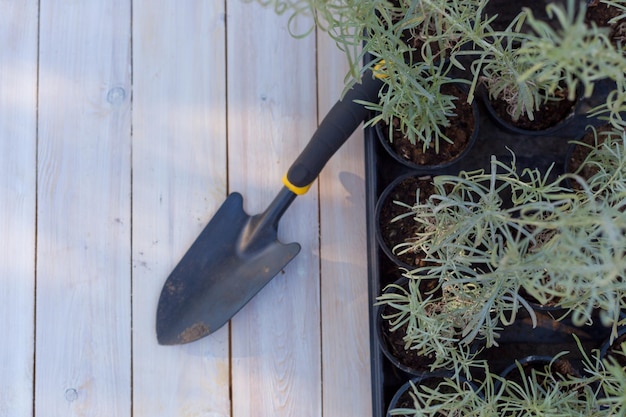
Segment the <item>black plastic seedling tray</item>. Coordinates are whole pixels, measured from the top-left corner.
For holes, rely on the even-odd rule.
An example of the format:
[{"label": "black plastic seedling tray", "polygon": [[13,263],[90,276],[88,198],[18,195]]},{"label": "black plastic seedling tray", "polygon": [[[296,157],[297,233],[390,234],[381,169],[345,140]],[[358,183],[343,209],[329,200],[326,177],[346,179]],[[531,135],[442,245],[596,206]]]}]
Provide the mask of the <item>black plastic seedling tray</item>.
[{"label": "black plastic seedling tray", "polygon": [[[400,176],[408,174],[420,175],[455,174],[482,168],[488,171],[491,156],[495,155],[500,161],[507,162],[511,160],[511,151],[515,153],[517,169],[537,168],[545,173],[550,167],[554,176],[563,173],[570,142],[581,137],[589,125],[602,125],[602,121],[588,118],[585,113],[604,98],[611,87],[610,83],[600,83],[596,88],[594,96],[581,102],[577,108],[576,114],[569,123],[556,133],[549,136],[536,136],[510,133],[499,126],[487,112],[484,104],[478,97],[479,115],[479,131],[477,141],[464,159],[435,173],[409,169],[392,158],[382,146],[374,128],[367,128],[365,134],[366,166],[366,201],[368,225],[369,286],[373,408],[375,417],[385,416],[390,401],[396,390],[412,376],[395,367],[385,356],[380,348],[377,324],[377,309],[374,304],[384,287],[400,278],[402,272],[383,252],[377,242],[375,208],[380,195],[387,185]],[[599,325],[580,327],[573,326],[568,320],[560,321],[554,320],[549,313],[538,312],[539,324],[533,329],[529,319],[520,314],[515,324],[503,330],[496,355],[486,352],[491,372],[499,372],[516,360],[533,354],[552,355],[568,350],[574,355],[571,359],[576,360],[577,347],[571,334],[577,334],[586,350],[598,348],[611,332]]]}]

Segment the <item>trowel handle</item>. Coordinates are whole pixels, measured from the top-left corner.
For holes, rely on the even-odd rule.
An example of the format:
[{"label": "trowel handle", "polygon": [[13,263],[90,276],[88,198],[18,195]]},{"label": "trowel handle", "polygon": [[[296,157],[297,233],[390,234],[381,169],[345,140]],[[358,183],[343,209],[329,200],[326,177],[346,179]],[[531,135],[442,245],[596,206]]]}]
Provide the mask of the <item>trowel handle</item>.
[{"label": "trowel handle", "polygon": [[305,148],[292,165],[283,179],[284,185],[296,194],[304,194],[320,173],[327,162],[346,141],[368,114],[368,110],[362,105],[354,102],[356,100],[378,102],[378,93],[382,85],[382,81],[374,76],[369,70],[363,74],[361,84],[356,84],[346,93],[344,97],[333,106],[320,125]]}]

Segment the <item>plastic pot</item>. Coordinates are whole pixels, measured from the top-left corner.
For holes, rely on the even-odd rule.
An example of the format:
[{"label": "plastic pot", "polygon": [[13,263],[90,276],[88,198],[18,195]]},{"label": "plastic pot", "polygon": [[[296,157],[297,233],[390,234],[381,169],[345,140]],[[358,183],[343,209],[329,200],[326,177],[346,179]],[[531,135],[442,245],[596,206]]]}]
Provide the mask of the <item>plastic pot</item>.
[{"label": "plastic pot", "polygon": [[394,217],[408,213],[409,209],[395,203],[395,200],[411,206],[415,203],[417,190],[420,189],[420,200],[425,201],[434,190],[431,176],[418,176],[410,172],[397,178],[388,185],[379,198],[375,209],[376,227],[376,238],[381,249],[389,259],[401,268],[408,270],[412,270],[420,266],[422,254],[414,252],[408,252],[403,255],[398,255],[398,251],[394,249],[396,245],[407,241],[411,236],[412,230],[416,224],[411,214],[399,220],[394,221]]},{"label": "plastic pot", "polygon": [[[626,343],[626,325],[618,327],[618,329],[616,338],[612,341],[610,337],[604,341],[600,350],[600,359],[607,359],[610,357],[614,357],[620,363],[626,366],[626,358],[620,355],[613,355],[611,351],[613,348],[617,348],[618,352],[621,352],[620,346],[624,343]],[[626,314],[622,314],[622,317],[626,317]]]},{"label": "plastic pot", "polygon": [[[403,384],[395,393],[391,401],[387,410],[386,416],[391,417],[392,410],[400,408],[410,408],[414,407],[413,401],[408,393],[411,391],[413,385],[417,387],[428,384],[429,384],[432,389],[440,387],[440,383],[446,380],[454,380],[455,377],[450,373],[444,372],[437,373],[429,373],[412,379]],[[460,395],[475,395],[479,398],[482,398],[474,384],[462,377],[458,377],[457,382],[467,389],[467,394],[458,393]]]},{"label": "plastic pot", "polygon": [[547,128],[534,130],[530,129],[521,128],[517,126],[513,122],[502,117],[494,108],[492,100],[485,88],[481,88],[479,95],[489,115],[496,123],[499,126],[506,131],[517,135],[530,136],[551,136],[563,129],[574,120],[581,103],[581,98],[580,90],[577,94],[577,98],[572,104],[570,111],[557,123]]},{"label": "plastic pot", "polygon": [[[377,324],[377,335],[379,348],[390,363],[395,367],[406,374],[412,376],[417,377],[425,375],[429,373],[428,367],[432,362],[427,358],[420,357],[415,351],[404,349],[404,343],[401,339],[403,335],[400,328],[393,333],[394,337],[393,342],[391,339],[392,332],[385,331],[388,327],[388,322],[383,318],[387,305],[379,305],[376,310]],[[394,284],[401,287],[408,288],[408,278],[402,277],[394,282]],[[399,291],[396,287],[385,288],[385,292],[395,292]],[[417,366],[418,362],[423,366]]]}]

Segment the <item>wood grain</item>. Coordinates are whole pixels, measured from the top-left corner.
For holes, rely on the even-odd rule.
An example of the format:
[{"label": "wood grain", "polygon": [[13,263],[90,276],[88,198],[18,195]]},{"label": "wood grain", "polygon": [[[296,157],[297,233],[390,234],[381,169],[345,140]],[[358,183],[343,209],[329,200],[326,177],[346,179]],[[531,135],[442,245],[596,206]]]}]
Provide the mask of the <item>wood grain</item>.
[{"label": "wood grain", "polygon": [[[369,317],[365,191],[364,137],[361,126],[329,162],[320,176],[320,221],[321,257],[322,345],[324,416],[355,416],[366,417],[372,415],[371,396],[371,376],[369,338]],[[318,91],[320,120],[341,95],[348,70],[347,60],[327,34],[319,33],[318,38]]]},{"label": "wood grain", "polygon": [[178,2],[171,0],[46,0],[0,1],[0,233],[5,243],[0,246],[0,416],[68,417],[300,417],[371,416],[363,152],[362,133],[355,134],[331,161],[308,193],[297,198],[279,223],[279,240],[301,243],[301,253],[224,328],[187,346],[158,346],[155,331],[156,305],[165,279],[230,192],[241,191],[247,213],[262,212],[282,186],[281,179],[341,91],[346,70],[342,55],[324,35],[295,39],[287,32],[288,16],[277,16],[273,10],[240,0]]},{"label": "wood grain", "polygon": [[0,248],[0,341],[0,416],[31,415],[33,400],[34,307],[35,258],[36,156],[37,62],[37,1],[14,2],[10,1],[0,1],[0,103],[0,234],[3,242]]},{"label": "wood grain", "polygon": [[[298,40],[289,36],[286,28],[287,16],[276,16],[272,10],[234,0],[228,2],[228,83],[229,179],[230,191],[240,191],[244,197],[244,207],[250,214],[262,212],[282,186],[280,179],[307,142],[316,127],[315,58],[315,40],[312,36]],[[232,369],[233,417],[282,416],[321,416],[321,381],[319,312],[318,205],[317,185],[309,193],[298,198],[282,218],[279,227],[279,238],[285,242],[298,241],[302,246],[302,252],[250,302],[232,321]]]},{"label": "wood grain", "polygon": [[226,194],[226,125],[225,54],[225,19],[223,2],[195,2],[186,4],[165,0],[139,0],[134,2],[133,43],[134,92],[133,101],[133,319],[134,417],[184,416],[230,416],[228,328],[223,329],[191,344],[179,346],[158,346],[155,329],[157,302],[166,278],[218,208]]},{"label": "wood grain", "polygon": [[37,416],[129,416],[131,392],[130,251],[130,25],[130,5],[128,1],[82,2],[68,0],[40,2],[40,21],[39,102],[37,291],[35,408]]}]

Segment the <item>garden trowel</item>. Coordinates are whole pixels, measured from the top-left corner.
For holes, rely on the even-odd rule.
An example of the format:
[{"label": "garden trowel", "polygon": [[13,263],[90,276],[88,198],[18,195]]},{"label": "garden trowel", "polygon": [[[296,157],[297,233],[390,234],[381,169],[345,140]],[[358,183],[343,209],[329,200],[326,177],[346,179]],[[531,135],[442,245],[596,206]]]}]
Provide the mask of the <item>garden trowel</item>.
[{"label": "garden trowel", "polygon": [[270,205],[263,213],[251,216],[243,211],[243,197],[237,192],[230,194],[166,280],[159,299],[156,326],[158,342],[163,345],[183,344],[197,340],[217,330],[226,323],[289,262],[296,256],[300,249],[299,243],[282,244],[277,238],[278,223],[281,217],[296,197],[305,193],[328,161],[367,116],[368,110],[358,101],[377,102],[382,82],[368,70],[363,76],[362,83],[354,86],[333,106],[305,148],[282,179],[284,185]]}]

